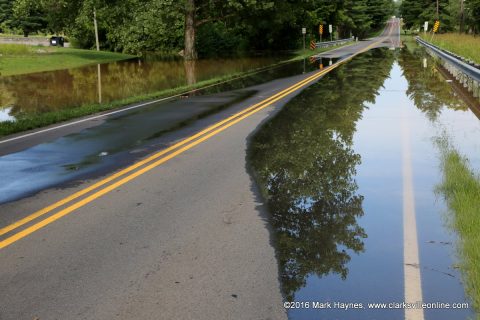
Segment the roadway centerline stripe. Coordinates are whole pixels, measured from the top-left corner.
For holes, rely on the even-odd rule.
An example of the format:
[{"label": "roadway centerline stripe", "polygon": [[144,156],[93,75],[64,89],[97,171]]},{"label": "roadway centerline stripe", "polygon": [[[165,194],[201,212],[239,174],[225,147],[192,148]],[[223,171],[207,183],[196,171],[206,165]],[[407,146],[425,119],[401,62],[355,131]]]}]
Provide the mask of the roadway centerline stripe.
[{"label": "roadway centerline stripe", "polygon": [[[312,81],[315,77],[328,72],[328,69],[318,72],[295,84],[262,101],[247,108],[201,131],[169,147],[114,174],[88,187],[36,212],[5,227],[0,229],[0,236],[5,234],[41,216],[86,194],[134,170],[159,157],[164,155],[173,150],[205,134],[247,112],[256,108],[286,92],[290,92],[297,89],[309,81]],[[329,67],[330,69],[333,65]]]},{"label": "roadway centerline stripe", "polygon": [[[417,231],[414,192],[411,149],[410,138],[410,130],[407,117],[405,110],[402,114],[401,128],[402,142],[402,165],[403,187],[403,231],[404,253],[404,294],[405,302],[414,303],[422,301],[422,290]],[[422,308],[417,309],[407,308],[405,311],[405,320],[424,320],[424,312]]]},{"label": "roadway centerline stripe", "polygon": [[[217,134],[257,112],[269,106],[292,92],[292,91],[285,93],[277,98],[246,114],[209,133],[185,146],[133,173],[85,198],[62,210],[31,226],[0,242],[0,249],[1,249],[40,229],[79,208],[87,204],[120,186],[149,171],[163,163],[192,148],[195,146]],[[324,73],[318,73],[316,77],[320,77]]]},{"label": "roadway centerline stripe", "polygon": [[213,87],[247,77],[265,71],[277,68],[284,64],[288,64],[290,62],[280,63],[280,64],[268,67],[268,66],[255,71],[255,70],[247,72],[247,73],[234,78],[209,85],[194,89],[184,92],[170,96],[122,108],[118,110],[109,111],[101,114],[90,116],[86,118],[62,124],[56,125],[54,127],[42,129],[10,138],[2,140],[0,140],[0,144],[2,144],[21,139],[62,128],[93,120],[110,116],[116,114],[132,110],[153,104],[165,101],[202,90]]},{"label": "roadway centerline stripe", "polygon": [[[79,197],[137,168],[199,137],[199,139],[166,156],[118,181],[102,189],[82,200],[76,203],[13,235],[0,242],[0,249],[9,245],[40,229],[118,187],[165,162],[174,157],[188,150],[251,115],[263,109],[291,93],[296,91],[305,85],[315,80],[358,55],[368,50],[383,40],[380,39],[355,53],[349,57],[340,61],[309,77],[254,105],[249,107],[234,115],[198,133],[127,168],[54,204],[36,212],[10,225],[0,229],[1,235],[13,230]],[[212,130],[221,127],[212,132]]]}]

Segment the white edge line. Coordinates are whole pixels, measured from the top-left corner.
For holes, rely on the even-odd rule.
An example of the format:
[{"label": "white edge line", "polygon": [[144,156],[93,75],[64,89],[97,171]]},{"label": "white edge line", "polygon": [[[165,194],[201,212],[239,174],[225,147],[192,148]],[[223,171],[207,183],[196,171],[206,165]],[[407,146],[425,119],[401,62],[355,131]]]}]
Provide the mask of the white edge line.
[{"label": "white edge line", "polygon": [[250,76],[254,74],[278,67],[284,64],[280,62],[280,65],[274,65],[270,67],[266,67],[256,71],[248,72],[245,74],[234,78],[195,89],[159,99],[150,101],[143,103],[134,105],[129,107],[125,107],[120,109],[97,115],[92,116],[79,120],[74,121],[59,125],[44,129],[39,130],[14,137],[8,139],[0,140],[0,144],[2,144],[39,134],[51,131],[70,126],[108,116],[119,113],[146,106],[152,104],[164,101],[201,90],[233,81],[239,79]]}]

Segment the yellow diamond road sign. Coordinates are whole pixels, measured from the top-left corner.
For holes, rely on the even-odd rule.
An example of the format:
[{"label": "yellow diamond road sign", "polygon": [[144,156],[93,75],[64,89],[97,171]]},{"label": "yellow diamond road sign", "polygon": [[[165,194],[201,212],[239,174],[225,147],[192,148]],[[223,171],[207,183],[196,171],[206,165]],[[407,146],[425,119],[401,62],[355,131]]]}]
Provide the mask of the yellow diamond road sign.
[{"label": "yellow diamond road sign", "polygon": [[319,26],[319,34],[322,35],[323,33],[323,26],[321,23]]}]

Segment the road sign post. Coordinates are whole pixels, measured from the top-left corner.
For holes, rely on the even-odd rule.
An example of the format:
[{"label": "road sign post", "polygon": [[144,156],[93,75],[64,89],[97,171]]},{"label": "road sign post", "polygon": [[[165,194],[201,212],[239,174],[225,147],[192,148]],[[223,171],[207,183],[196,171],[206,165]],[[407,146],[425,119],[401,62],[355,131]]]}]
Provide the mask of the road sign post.
[{"label": "road sign post", "polygon": [[329,24],[329,31],[331,39],[332,42],[333,40],[333,34],[332,33],[333,29],[331,24]]},{"label": "road sign post", "polygon": [[426,34],[428,29],[428,21],[425,21],[424,24],[424,34]]},{"label": "road sign post", "polygon": [[303,42],[303,50],[305,50],[305,40],[306,28],[302,28]]},{"label": "road sign post", "polygon": [[438,20],[436,20],[433,27],[432,31],[432,35],[430,41],[430,43],[433,39],[435,33],[437,32],[440,25],[440,21]]}]

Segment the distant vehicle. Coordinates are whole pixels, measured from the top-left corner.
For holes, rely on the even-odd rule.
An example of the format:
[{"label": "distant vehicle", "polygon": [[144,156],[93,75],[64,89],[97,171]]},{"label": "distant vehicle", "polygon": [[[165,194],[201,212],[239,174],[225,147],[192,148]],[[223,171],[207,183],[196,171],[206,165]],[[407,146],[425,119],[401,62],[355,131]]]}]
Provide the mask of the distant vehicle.
[{"label": "distant vehicle", "polygon": [[63,37],[56,36],[52,36],[50,39],[50,46],[59,46],[64,47],[64,42],[65,42]]}]

